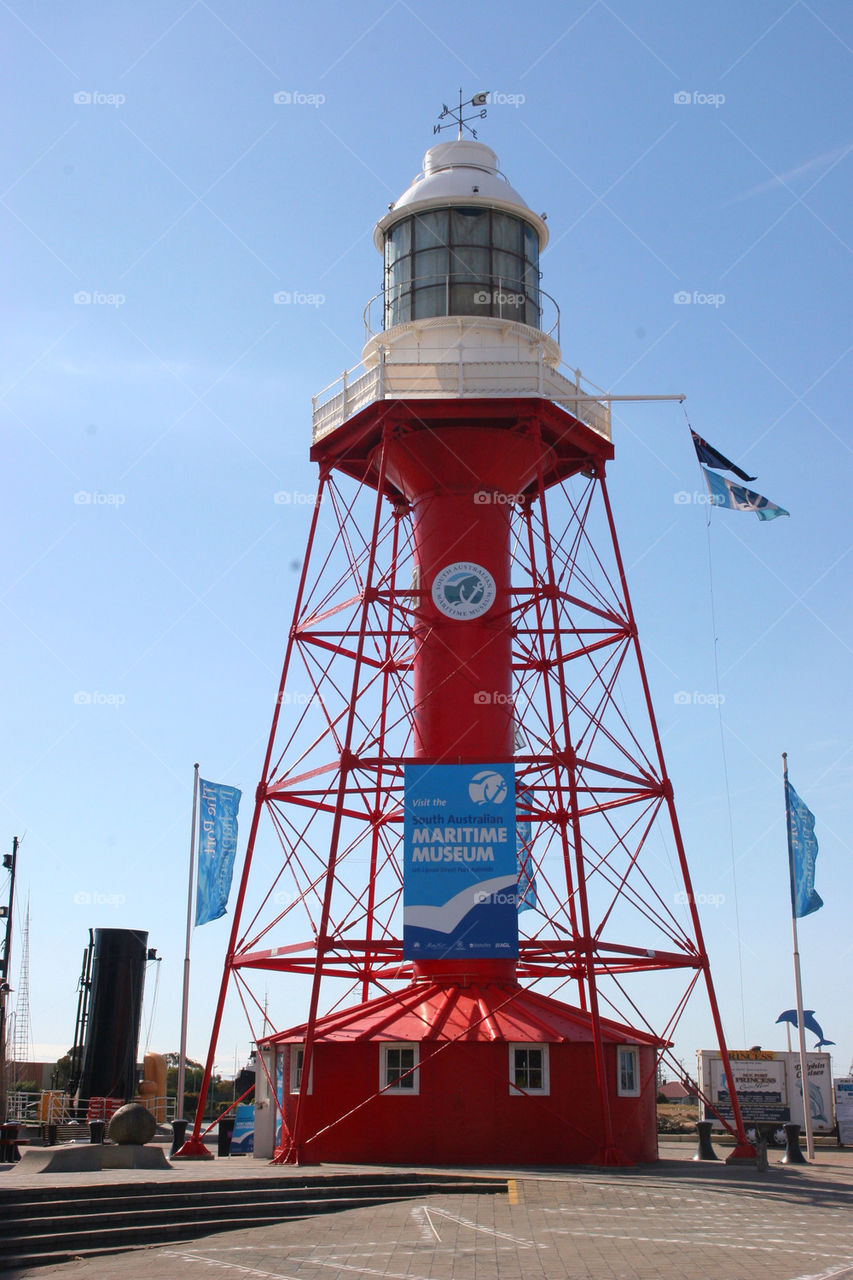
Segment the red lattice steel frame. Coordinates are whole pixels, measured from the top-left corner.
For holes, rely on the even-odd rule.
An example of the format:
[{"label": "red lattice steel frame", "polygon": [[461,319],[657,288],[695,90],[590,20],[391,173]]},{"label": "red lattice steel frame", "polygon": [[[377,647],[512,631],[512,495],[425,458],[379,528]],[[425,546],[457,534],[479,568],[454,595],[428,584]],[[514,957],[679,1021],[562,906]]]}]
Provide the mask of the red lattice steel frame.
[{"label": "red lattice steel frame", "polygon": [[[533,434],[540,445],[538,475],[522,494],[498,496],[514,505],[512,614],[519,816],[532,822],[529,857],[537,888],[537,910],[520,912],[519,980],[528,987],[546,980],[556,992],[568,984],[592,1023],[606,1153],[612,1147],[599,1008],[603,1000],[615,1016],[670,1041],[697,982],[704,982],[734,1108],[738,1152],[748,1151],[670,783],[667,775],[604,475],[609,446],[577,447],[577,436],[596,442],[592,432],[546,402],[523,402],[511,429]],[[330,1008],[394,989],[414,976],[400,941],[403,766],[412,756],[412,669],[416,654],[411,619],[420,594],[412,553],[412,521],[407,502],[386,478],[386,446],[399,431],[427,425],[420,403],[347,423],[342,440],[317,449],[320,479],[260,784],[256,796],[194,1128],[182,1154],[202,1154],[201,1121],[227,991],[232,978],[256,1040],[277,1030],[250,986],[252,970],[277,971],[311,978],[302,1078],[306,1088],[324,979],[347,984]],[[652,1027],[625,983],[629,974],[682,970],[686,980],[665,1027]],[[649,855],[648,836],[660,826],[674,843],[683,913],[678,917],[653,881],[659,858]],[[576,458],[554,467],[554,413],[573,424]],[[295,1126],[278,1158],[294,1158],[303,1141],[297,1104]],[[274,857],[258,856],[273,835]]]}]

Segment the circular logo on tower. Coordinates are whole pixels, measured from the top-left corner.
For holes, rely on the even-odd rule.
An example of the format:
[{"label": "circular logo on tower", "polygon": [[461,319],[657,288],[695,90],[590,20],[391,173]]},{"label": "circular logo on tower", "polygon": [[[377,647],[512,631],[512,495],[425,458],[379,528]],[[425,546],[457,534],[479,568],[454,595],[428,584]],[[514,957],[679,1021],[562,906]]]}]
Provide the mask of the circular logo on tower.
[{"label": "circular logo on tower", "polygon": [[480,565],[472,562],[459,562],[449,565],[440,571],[433,582],[431,594],[435,606],[447,617],[458,620],[468,620],[478,618],[487,612],[494,602],[496,595],[496,586],[492,575]]}]

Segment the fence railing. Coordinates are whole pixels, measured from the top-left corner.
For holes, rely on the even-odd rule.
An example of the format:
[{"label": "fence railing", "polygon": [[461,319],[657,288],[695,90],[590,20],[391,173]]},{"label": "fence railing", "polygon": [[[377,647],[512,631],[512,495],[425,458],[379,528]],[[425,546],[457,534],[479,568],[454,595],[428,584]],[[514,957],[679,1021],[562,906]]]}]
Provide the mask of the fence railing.
[{"label": "fence railing", "polygon": [[[107,1118],[116,1107],[100,1107],[96,1104],[113,1101],[106,1099],[81,1100],[76,1106],[69,1095],[60,1091],[31,1092],[25,1091],[10,1091],[7,1096],[7,1123],[42,1125],[65,1125],[77,1122],[85,1123],[91,1112],[92,1118]],[[143,1104],[155,1117],[159,1123],[170,1123],[176,1116],[176,1098],[172,1096],[146,1097],[133,1099]]]}]

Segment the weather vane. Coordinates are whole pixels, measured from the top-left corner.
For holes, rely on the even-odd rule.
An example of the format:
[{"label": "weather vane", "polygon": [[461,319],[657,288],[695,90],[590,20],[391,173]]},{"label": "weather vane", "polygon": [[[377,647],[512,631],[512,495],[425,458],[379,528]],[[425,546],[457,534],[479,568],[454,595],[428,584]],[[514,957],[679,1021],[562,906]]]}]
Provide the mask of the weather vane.
[{"label": "weather vane", "polygon": [[[449,116],[451,120],[446,124],[434,124],[434,134],[439,134],[443,129],[451,127],[455,124],[458,130],[457,135],[457,140],[463,140],[463,128],[467,128],[473,138],[477,139],[477,131],[468,125],[468,121],[479,118],[485,118],[487,114],[486,105],[488,98],[488,92],[481,92],[474,95],[471,100],[463,102],[461,86],[459,92],[459,103],[457,108],[451,109],[445,103],[438,119],[442,120]],[[463,111],[469,105],[483,109],[468,117],[463,117]]]}]

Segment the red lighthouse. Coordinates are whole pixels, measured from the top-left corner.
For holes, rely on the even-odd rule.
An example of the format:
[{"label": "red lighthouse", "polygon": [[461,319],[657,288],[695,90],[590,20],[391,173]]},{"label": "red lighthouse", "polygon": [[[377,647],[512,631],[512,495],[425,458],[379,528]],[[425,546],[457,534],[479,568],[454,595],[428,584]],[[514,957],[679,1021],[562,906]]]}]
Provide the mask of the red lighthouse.
[{"label": "red lighthouse", "polygon": [[[539,259],[548,228],[501,175],[492,149],[461,137],[428,150],[422,173],[379,221],[374,237],[385,263],[377,333],[369,333],[361,367],[314,399],[312,457],[319,467],[319,487],[238,893],[207,1066],[210,1073],[226,992],[234,987],[260,1045],[255,1148],[283,1160],[430,1163],[623,1163],[656,1158],[656,1070],[694,988],[704,988],[727,1067],[723,1035],[604,480],[612,452],[608,395],[561,368],[558,309],[540,287]],[[271,970],[306,979],[307,1017],[295,1026],[272,994],[268,1014],[252,981]],[[673,1015],[652,1026],[631,983],[664,970]],[[678,872],[665,895],[650,837],[670,842]],[[200,1150],[200,1116],[186,1152]],[[733,1131],[746,1143],[735,1098]]]}]

